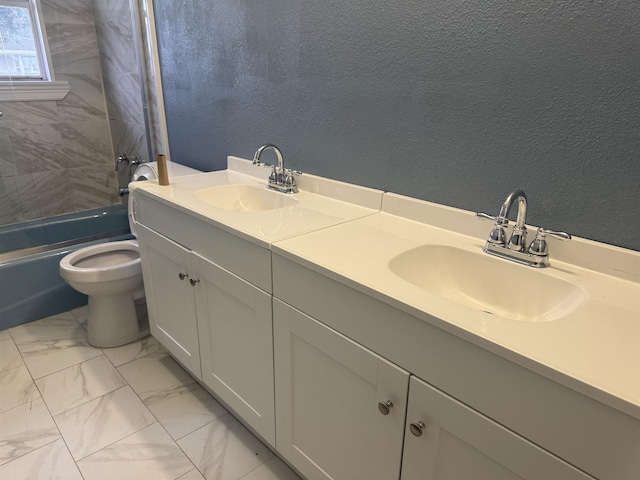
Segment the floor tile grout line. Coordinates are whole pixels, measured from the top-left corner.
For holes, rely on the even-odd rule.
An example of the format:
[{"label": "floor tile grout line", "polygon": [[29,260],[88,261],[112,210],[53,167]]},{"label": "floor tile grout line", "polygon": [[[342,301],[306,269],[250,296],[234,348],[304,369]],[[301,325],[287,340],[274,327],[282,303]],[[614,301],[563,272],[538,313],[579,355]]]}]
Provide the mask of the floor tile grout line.
[{"label": "floor tile grout line", "polygon": [[[51,419],[57,430],[59,435],[59,439],[63,442],[71,459],[73,460],[75,465],[78,472],[84,480],[84,475],[83,477],[74,459],[68,444],[61,432],[57,422],[55,420],[54,416],[51,412],[49,407],[42,394],[42,392],[32,376],[32,381],[40,394],[44,405]],[[29,372],[30,376],[32,374]]]},{"label": "floor tile grout line", "polygon": [[[204,475],[193,462],[191,459],[178,443],[178,440],[173,438],[173,436],[168,432],[166,428],[163,424],[149,408],[148,406],[140,396],[136,390],[130,385],[127,379],[123,376],[125,381],[132,391],[153,417],[161,428],[165,431],[169,438],[183,454],[185,457],[191,464],[200,474],[204,476]],[[177,480],[181,477],[177,477],[173,480]],[[137,433],[143,429],[141,429],[134,433]],[[152,425],[142,428],[144,429]],[[118,440],[120,441],[124,439]]]},{"label": "floor tile grout line", "polygon": [[[103,394],[93,398],[90,398],[83,402],[69,407],[64,409],[64,410],[52,415],[51,417],[58,416],[71,410],[75,408],[79,407],[113,392],[122,388],[125,386],[130,386],[124,377],[119,372],[116,367],[114,367],[120,378],[124,381],[126,385],[112,389],[112,390],[103,393]],[[51,375],[57,374],[66,370],[72,368],[78,367],[83,364],[98,359],[96,358],[105,357],[108,362],[109,360],[107,356],[102,354],[95,357],[91,358],[57,371],[34,380],[36,387],[38,387],[41,396],[48,408],[49,407],[45,398],[38,386],[36,380],[41,380]]]}]

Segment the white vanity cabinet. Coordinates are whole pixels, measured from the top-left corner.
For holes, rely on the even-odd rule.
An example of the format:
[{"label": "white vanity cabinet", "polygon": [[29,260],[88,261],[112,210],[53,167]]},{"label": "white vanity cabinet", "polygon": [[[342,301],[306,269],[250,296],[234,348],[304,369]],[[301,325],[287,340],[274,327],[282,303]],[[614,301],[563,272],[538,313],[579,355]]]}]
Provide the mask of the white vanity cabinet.
[{"label": "white vanity cabinet", "polygon": [[192,255],[189,250],[139,224],[136,231],[140,247],[147,305],[149,314],[151,332],[196,378],[201,379],[200,354],[194,292],[195,283],[192,265]]},{"label": "white vanity cabinet", "polygon": [[276,449],[309,480],[383,480],[398,479],[400,471],[407,390],[409,373],[300,312],[274,298],[274,329],[277,433]]},{"label": "white vanity cabinet", "polygon": [[145,208],[140,208],[136,220],[150,321],[151,332],[185,367],[243,419],[252,428],[270,444],[275,445],[275,429],[273,363],[272,309],[271,294],[222,267],[220,263],[233,266],[242,262],[251,262],[256,267],[247,274],[254,281],[270,288],[270,269],[261,268],[271,259],[269,251],[239,239],[224,231],[157,202],[150,202],[141,196],[138,200]]},{"label": "white vanity cabinet", "polygon": [[540,480],[545,479],[588,480],[593,478],[476,411],[461,403],[355,342],[279,300],[274,298],[274,328],[277,430],[276,443],[278,451],[310,480],[400,479],[405,480]]},{"label": "white vanity cabinet", "polygon": [[196,293],[196,303],[202,374],[202,381],[226,403],[234,409],[237,414],[271,444],[275,445],[273,361],[272,322],[272,296],[196,254],[192,254],[199,259],[195,270],[199,283]]},{"label": "white vanity cabinet", "polygon": [[[277,437],[290,428],[286,422],[293,422],[293,445],[300,444],[295,440],[314,433],[295,431],[297,411],[279,403],[289,401],[290,392],[296,389],[296,355],[290,360],[279,351],[286,342],[281,339],[281,301],[292,307],[291,318],[305,316],[334,331],[340,336],[412,374],[404,438],[402,480],[478,478],[573,479],[629,480],[638,478],[640,429],[638,421],[628,415],[448,332],[374,297],[375,293],[344,284],[327,271],[320,271],[292,260],[276,251],[273,256]],[[353,448],[345,432],[347,427],[338,425],[330,442],[332,449],[348,451]],[[278,448],[292,464],[304,471],[297,461],[304,449],[278,443]],[[338,408],[343,397],[351,398],[351,393],[330,386],[331,402],[323,407],[331,411]],[[283,389],[282,368],[293,368],[291,385]],[[411,432],[411,423],[425,423],[422,437],[415,437]],[[307,343],[289,341],[294,349],[309,348]],[[348,476],[334,475],[334,480],[351,480]],[[309,475],[310,479],[327,477]],[[403,441],[390,449],[401,447]],[[474,474],[465,475],[469,468]]]},{"label": "white vanity cabinet", "polygon": [[592,478],[493,421],[443,393],[413,375],[410,385],[401,480],[458,480],[462,479],[485,480],[535,480],[542,479],[585,480]]}]

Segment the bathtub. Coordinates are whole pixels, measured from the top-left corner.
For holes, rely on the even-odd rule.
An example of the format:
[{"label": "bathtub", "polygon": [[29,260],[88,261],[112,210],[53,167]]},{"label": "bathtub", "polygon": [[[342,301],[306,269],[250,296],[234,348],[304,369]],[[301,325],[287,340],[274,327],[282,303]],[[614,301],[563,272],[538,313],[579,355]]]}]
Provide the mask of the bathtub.
[{"label": "bathtub", "polygon": [[126,208],[119,205],[109,207],[54,217],[13,226],[0,227],[0,330],[43,318],[87,304],[87,297],[68,286],[59,274],[58,267],[60,259],[67,254],[82,247],[107,241],[131,239]]}]

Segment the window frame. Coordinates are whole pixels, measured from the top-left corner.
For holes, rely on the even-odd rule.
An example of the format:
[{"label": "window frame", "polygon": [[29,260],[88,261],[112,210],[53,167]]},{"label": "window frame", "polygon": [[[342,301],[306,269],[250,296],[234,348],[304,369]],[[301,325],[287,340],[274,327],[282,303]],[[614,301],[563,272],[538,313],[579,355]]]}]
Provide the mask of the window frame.
[{"label": "window frame", "polygon": [[0,102],[15,101],[36,101],[61,100],[65,98],[69,91],[69,84],[65,81],[56,81],[53,67],[41,8],[39,0],[0,0],[0,6],[11,6],[28,8],[32,26],[34,41],[37,53],[41,76],[37,77],[0,77]]}]

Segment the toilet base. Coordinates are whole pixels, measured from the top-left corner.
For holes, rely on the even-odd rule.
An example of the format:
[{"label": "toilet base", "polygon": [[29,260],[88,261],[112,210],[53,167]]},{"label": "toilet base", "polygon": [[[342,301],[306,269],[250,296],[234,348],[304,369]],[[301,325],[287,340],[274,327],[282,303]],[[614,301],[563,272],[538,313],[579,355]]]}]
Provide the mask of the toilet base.
[{"label": "toilet base", "polygon": [[87,326],[87,340],[90,345],[102,348],[122,346],[140,339],[149,334],[149,329],[139,324],[136,303],[130,293],[120,295],[104,296],[89,296],[89,316]]}]

